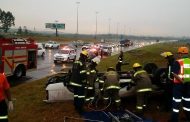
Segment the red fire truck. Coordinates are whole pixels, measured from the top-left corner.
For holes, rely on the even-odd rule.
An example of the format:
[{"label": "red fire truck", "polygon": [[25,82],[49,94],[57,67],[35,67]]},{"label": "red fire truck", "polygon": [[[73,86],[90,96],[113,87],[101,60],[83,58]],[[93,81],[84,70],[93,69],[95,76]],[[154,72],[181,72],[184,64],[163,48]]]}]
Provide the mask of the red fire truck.
[{"label": "red fire truck", "polygon": [[30,38],[28,39],[11,38],[7,39],[3,38],[0,38],[0,58],[1,56],[0,65],[0,73],[4,73],[7,76],[13,75],[17,78],[19,78],[26,75],[26,71],[29,69],[36,69],[37,67],[37,45],[36,45],[34,40]]}]

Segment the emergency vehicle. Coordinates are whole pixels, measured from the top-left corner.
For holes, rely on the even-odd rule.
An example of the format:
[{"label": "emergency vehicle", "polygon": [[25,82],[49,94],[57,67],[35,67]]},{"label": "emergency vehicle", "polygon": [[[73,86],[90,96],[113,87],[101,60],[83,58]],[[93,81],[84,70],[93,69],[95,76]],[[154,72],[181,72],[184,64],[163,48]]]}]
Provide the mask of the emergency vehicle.
[{"label": "emergency vehicle", "polygon": [[13,75],[17,78],[19,78],[26,75],[26,71],[29,69],[36,69],[37,67],[37,46],[34,41],[34,40],[29,38],[29,39],[10,38],[6,39],[4,38],[0,38],[0,58],[1,56],[0,65],[0,73],[4,73],[7,76]]},{"label": "emergency vehicle", "polygon": [[57,52],[54,56],[54,63],[61,62],[70,62],[71,59],[73,62],[74,62],[76,58],[76,56],[77,54],[75,49],[71,48],[66,46],[67,47],[64,47]]}]

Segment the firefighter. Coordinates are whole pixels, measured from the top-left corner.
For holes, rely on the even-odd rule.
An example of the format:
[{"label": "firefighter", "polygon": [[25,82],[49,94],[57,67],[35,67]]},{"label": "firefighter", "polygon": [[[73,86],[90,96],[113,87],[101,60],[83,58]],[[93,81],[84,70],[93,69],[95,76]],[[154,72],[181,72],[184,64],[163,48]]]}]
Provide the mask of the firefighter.
[{"label": "firefighter", "polygon": [[120,51],[119,58],[118,56],[118,61],[116,65],[116,70],[117,72],[121,72],[121,68],[123,61],[123,51]]},{"label": "firefighter", "polygon": [[79,60],[74,62],[72,69],[72,73],[71,78],[70,85],[73,86],[74,90],[74,105],[76,110],[80,113],[82,113],[84,109],[83,108],[85,96],[85,88],[84,88],[86,84],[85,80],[86,78],[86,62],[88,54],[89,53],[85,50],[83,50],[80,55]]},{"label": "firefighter", "polygon": [[114,100],[115,104],[116,102],[117,109],[119,109],[121,100],[120,99],[119,95],[118,94],[120,88],[119,83],[119,76],[118,74],[113,67],[109,67],[107,70],[107,71],[104,75],[104,79],[103,77],[104,83],[104,99],[107,103],[109,99]]},{"label": "firefighter", "polygon": [[173,108],[172,112],[171,121],[174,122],[178,122],[179,112],[180,109],[179,109],[181,101],[183,102],[183,109],[185,113],[186,117],[186,120],[183,120],[189,122],[190,120],[190,58],[187,57],[189,51],[187,47],[179,47],[178,50],[179,59],[172,65],[169,71],[171,71],[171,79],[173,76],[173,101],[172,108]]},{"label": "firefighter", "polygon": [[136,114],[140,115],[138,116],[143,116],[143,109],[147,107],[147,101],[148,97],[152,90],[152,86],[150,78],[148,74],[144,69],[143,71],[141,64],[138,63],[134,63],[133,66],[133,68],[135,72],[132,77],[132,81],[130,85],[126,87],[121,89],[119,92],[119,94],[121,97],[128,96],[136,95],[136,102],[137,100],[136,107]]},{"label": "firefighter", "polygon": [[[11,111],[13,110],[13,103],[11,99],[10,87],[8,82],[4,74],[0,74],[0,122],[8,122],[8,110]],[[8,107],[5,100],[6,98],[8,101]]]},{"label": "firefighter", "polygon": [[98,81],[97,74],[96,66],[99,64],[100,60],[100,58],[96,57],[94,58],[93,58],[90,65],[89,66],[86,75],[87,73],[86,83],[87,81],[86,88],[86,95],[85,99],[88,104],[88,101],[90,101],[94,100],[94,91],[95,93],[94,89],[95,91],[94,86],[95,82]]},{"label": "firefighter", "polygon": [[168,63],[167,61],[167,71],[168,69],[167,74],[167,79],[168,83],[167,81],[164,88],[164,95],[163,93],[164,97],[164,102],[163,100],[164,104],[164,110],[169,111],[171,110],[172,106],[172,90],[173,84],[172,86],[173,78],[172,80],[170,73],[171,75],[171,66],[172,68],[174,64],[175,66],[176,60],[174,56],[171,52],[164,52],[160,54],[162,55],[160,56],[163,56],[166,60],[167,58]]}]

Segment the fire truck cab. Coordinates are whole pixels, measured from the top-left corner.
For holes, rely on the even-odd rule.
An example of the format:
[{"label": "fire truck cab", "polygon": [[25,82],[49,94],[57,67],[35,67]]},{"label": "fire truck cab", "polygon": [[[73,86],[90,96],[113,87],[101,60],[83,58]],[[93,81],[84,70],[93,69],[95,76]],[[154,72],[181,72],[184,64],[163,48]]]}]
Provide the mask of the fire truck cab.
[{"label": "fire truck cab", "polygon": [[29,69],[36,69],[37,67],[37,45],[36,45],[34,40],[29,38],[29,39],[11,38],[5,39],[7,38],[0,38],[0,58],[1,56],[0,65],[0,73],[4,73],[7,76],[13,75],[17,78],[19,78],[26,75],[26,71]]}]

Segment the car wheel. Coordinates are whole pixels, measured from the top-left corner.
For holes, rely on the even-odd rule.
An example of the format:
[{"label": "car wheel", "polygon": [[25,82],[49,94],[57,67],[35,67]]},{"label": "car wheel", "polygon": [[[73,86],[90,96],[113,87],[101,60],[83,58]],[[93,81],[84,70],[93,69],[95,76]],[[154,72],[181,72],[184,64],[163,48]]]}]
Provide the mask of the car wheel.
[{"label": "car wheel", "polygon": [[68,62],[70,62],[70,58],[68,56],[67,61]]},{"label": "car wheel", "polygon": [[148,63],[144,65],[143,69],[146,71],[147,71],[148,74],[154,74],[154,73],[158,67],[157,66],[155,63]]},{"label": "car wheel", "polygon": [[76,59],[76,55],[73,60],[73,63]]},{"label": "car wheel", "polygon": [[43,52],[41,56],[41,57],[45,57],[45,53]]},{"label": "car wheel", "polygon": [[74,93],[74,87],[70,85],[67,85],[67,89],[72,93]]},{"label": "car wheel", "polygon": [[157,85],[161,87],[163,87],[165,83],[166,85],[168,81],[167,78],[167,68],[158,68],[155,72],[153,78],[153,84]]}]

